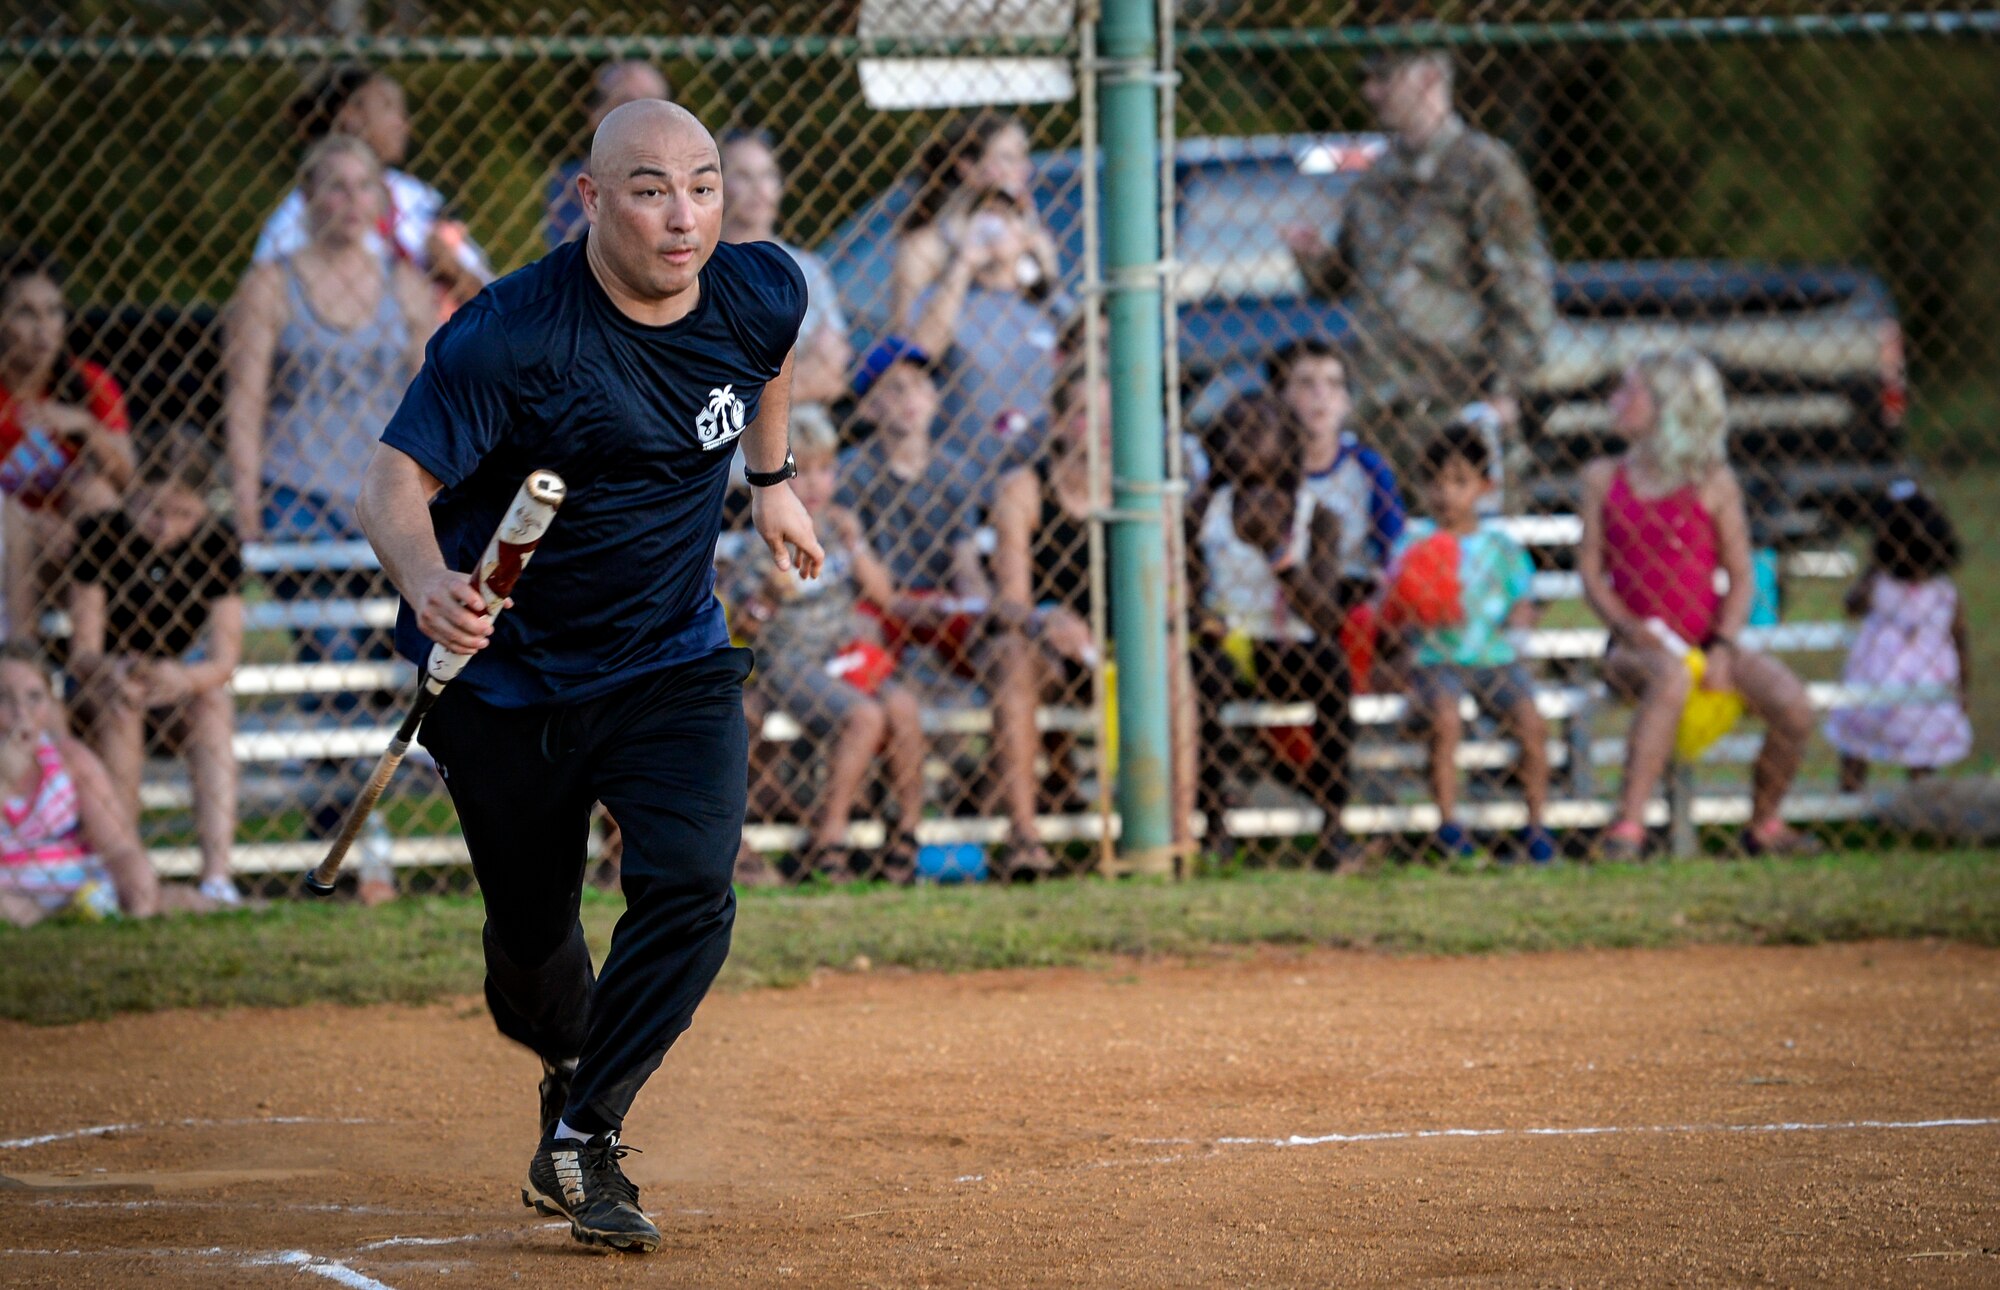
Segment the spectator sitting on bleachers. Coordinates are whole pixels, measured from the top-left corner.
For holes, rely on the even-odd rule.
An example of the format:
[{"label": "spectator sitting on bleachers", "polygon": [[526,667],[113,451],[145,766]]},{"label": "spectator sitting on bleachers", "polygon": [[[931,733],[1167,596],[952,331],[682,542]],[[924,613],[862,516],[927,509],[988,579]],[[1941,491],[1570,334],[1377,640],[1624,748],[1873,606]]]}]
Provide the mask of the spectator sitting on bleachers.
[{"label": "spectator sitting on bleachers", "polygon": [[104,763],[120,808],[136,821],[147,745],[158,745],[187,757],[202,867],[200,891],[218,904],[238,903],[229,868],[236,825],[236,767],[232,749],[234,709],[229,682],[241,658],[244,626],[241,547],[227,521],[211,513],[205,500],[213,473],[200,451],[189,446],[150,458],[126,506],[82,521],[69,606],[72,623],[69,670],[82,684],[88,741]]},{"label": "spectator sitting on bleachers", "polygon": [[0,513],[0,544],[4,544],[5,601],[0,603],[0,626],[24,637],[35,633],[35,616],[46,591],[57,591],[48,575],[61,568],[73,549],[76,518],[115,505],[118,493],[132,478],[133,461],[126,404],[120,385],[101,367],[69,354],[67,339],[69,314],[62,290],[61,270],[55,259],[27,247],[0,248]]},{"label": "spectator sitting on bleachers", "polygon": [[1349,425],[1352,405],[1343,355],[1332,345],[1316,338],[1284,344],[1269,355],[1264,365],[1268,386],[1296,416],[1305,436],[1303,462],[1306,488],[1341,520],[1344,576],[1363,583],[1360,594],[1370,593],[1403,528],[1407,516],[1393,468],[1375,447],[1363,442]]},{"label": "spectator sitting on bleachers", "polygon": [[1190,599],[1195,608],[1190,660],[1203,716],[1199,792],[1212,850],[1229,851],[1223,811],[1235,742],[1220,720],[1220,705],[1232,694],[1277,703],[1310,703],[1316,711],[1313,727],[1273,733],[1274,768],[1282,781],[1307,794],[1326,816],[1315,866],[1340,871],[1350,866],[1351,848],[1340,818],[1349,796],[1348,762],[1353,740],[1351,671],[1339,637],[1345,611],[1340,521],[1303,484],[1303,432],[1284,402],[1265,397],[1239,398],[1222,413],[1215,487],[1203,508],[1190,510]]},{"label": "spectator sitting on bleachers", "polygon": [[[250,269],[230,307],[228,319],[226,420],[235,523],[245,541],[334,542],[361,538],[351,507],[376,443],[416,369],[435,321],[424,283],[406,262],[382,260],[367,244],[382,204],[381,170],[373,152],[352,137],[335,134],[313,146],[300,170],[312,239],[294,255]],[[375,585],[372,576],[309,571],[272,577],[266,585],[279,600],[323,600],[364,594]],[[352,629],[320,628],[300,643],[302,661],[360,657],[363,638]],[[388,657],[386,642],[378,642],[372,657]]]},{"label": "spectator sitting on bleachers", "polygon": [[725,199],[722,240],[733,243],[768,241],[780,247],[797,263],[807,283],[807,309],[795,348],[791,393],[794,403],[827,404],[845,393],[853,351],[835,280],[822,257],[779,238],[777,229],[785,194],[785,174],[779,165],[771,137],[763,130],[736,130],[723,133],[720,143]]},{"label": "spectator sitting on bleachers", "polygon": [[49,665],[30,644],[11,642],[0,646],[0,792],[7,809],[0,813],[0,919],[25,927],[53,914],[69,912],[93,918],[120,911],[137,918],[153,915],[167,902],[183,908],[207,908],[199,895],[175,886],[167,896],[141,846],[133,818],[121,807],[98,757],[63,729],[63,713],[51,690]]},{"label": "spectator sitting on bleachers", "polygon": [[1432,792],[1442,820],[1433,844],[1447,858],[1473,857],[1477,850],[1457,817],[1457,757],[1464,730],[1460,704],[1467,696],[1509,731],[1520,746],[1519,778],[1529,819],[1519,849],[1533,863],[1551,863],[1556,848],[1543,823],[1549,782],[1546,724],[1536,707],[1533,682],[1506,633],[1510,627],[1526,627],[1533,607],[1527,597],[1534,571],[1526,550],[1500,527],[1480,522],[1480,500],[1495,489],[1489,471],[1492,448],[1480,429],[1459,423],[1448,426],[1425,447],[1419,471],[1429,518],[1412,522],[1397,546],[1386,589],[1384,619],[1388,630],[1410,632],[1414,655],[1409,687],[1413,715],[1427,727]]},{"label": "spectator sitting on bleachers", "polygon": [[[972,594],[982,581],[972,537],[980,505],[977,484],[993,467],[980,468],[932,441],[939,428],[939,397],[925,353],[893,336],[872,347],[856,372],[855,388],[862,417],[874,428],[871,435],[841,456],[835,504],[853,512],[881,550],[894,584],[912,595]],[[971,624],[960,617],[940,625],[940,637],[918,632],[911,638],[934,645],[955,671],[967,672]],[[892,647],[902,644],[905,628],[889,622]]]},{"label": "spectator sitting on bleachers", "polygon": [[1033,437],[1037,416],[1054,388],[1059,325],[1048,303],[1048,277],[1023,282],[1020,265],[1039,262],[1029,249],[1045,234],[1034,219],[1031,203],[1002,188],[988,188],[968,199],[971,216],[949,262],[934,284],[918,296],[907,338],[921,350],[938,358],[946,433],[941,442],[965,455],[986,459],[1000,450],[1032,455],[1014,446]]},{"label": "spectator sitting on bleachers", "polygon": [[[831,741],[825,785],[813,813],[810,842],[799,863],[802,871],[840,879],[858,872],[906,883],[916,877],[916,826],[923,812],[925,747],[917,696],[893,680],[894,658],[882,645],[876,622],[859,608],[864,599],[903,619],[921,618],[927,611],[923,601],[900,595],[856,516],[833,503],[837,438],[824,414],[795,411],[791,432],[798,473],[792,486],[812,518],[826,554],[822,574],[811,582],[760,559],[741,571],[742,585],[728,596],[738,634],[755,643],[759,659],[753,683],[774,706],[792,716],[817,742]],[[844,842],[858,795],[885,744],[891,791],[898,813],[883,853],[871,864],[856,865]]]},{"label": "spectator sitting on bleachers", "polygon": [[[446,217],[447,201],[436,188],[400,170],[410,142],[410,122],[403,87],[387,73],[356,64],[340,64],[315,80],[291,101],[290,112],[309,150],[323,139],[335,135],[358,139],[376,156],[387,201],[366,234],[367,246],[385,260],[399,260],[419,267],[437,284],[440,300],[432,303],[432,314],[445,313],[473,297],[493,275],[484,253],[459,221]],[[304,249],[314,236],[307,195],[302,184],[289,192],[263,226],[253,253],[253,263],[260,265],[286,260]]]},{"label": "spectator sitting on bleachers", "polygon": [[1872,517],[1874,536],[1871,562],[1846,596],[1847,612],[1864,619],[1844,666],[1843,681],[1852,686],[1935,686],[1956,691],[1952,698],[1857,705],[1833,710],[1826,723],[1827,739],[1841,752],[1840,787],[1846,793],[1864,789],[1872,762],[1902,766],[1913,782],[1966,757],[1972,749],[1972,731],[1963,699],[1968,686],[1969,630],[1964,603],[1950,575],[1961,559],[1960,541],[1946,511],[1908,479],[1895,481],[1876,503]]},{"label": "spectator sitting on bleachers", "polygon": [[[1816,840],[1787,826],[1778,811],[1800,767],[1813,720],[1806,689],[1782,662],[1738,645],[1753,596],[1747,521],[1739,481],[1727,461],[1727,407],[1722,379],[1711,361],[1690,349],[1643,356],[1630,367],[1611,401],[1615,431],[1630,445],[1623,455],[1590,461],[1583,474],[1583,538],[1577,554],[1585,595],[1612,634],[1603,674],[1613,690],[1639,706],[1628,734],[1625,774],[1616,821],[1598,841],[1602,855],[1633,859],[1645,849],[1644,813],[1674,751],[1680,718],[1692,690],[1691,665],[1699,651],[1703,690],[1738,693],[1748,709],[1766,723],[1767,734],[1753,770],[1752,817],[1740,840],[1746,853],[1796,854],[1816,849]],[[1717,591],[1717,569],[1727,574],[1727,595]]]},{"label": "spectator sitting on bleachers", "polygon": [[[1371,599],[1378,587],[1381,572],[1406,523],[1405,507],[1394,472],[1378,449],[1362,441],[1349,425],[1352,407],[1344,356],[1323,340],[1309,339],[1280,346],[1264,362],[1267,385],[1298,419],[1304,433],[1304,487],[1340,521],[1343,595],[1349,619],[1343,628],[1348,637],[1373,631]],[[1353,677],[1358,689],[1368,689],[1366,674]]]},{"label": "spectator sitting on bleachers", "polygon": [[[1031,878],[1053,871],[1053,861],[1038,839],[1035,758],[1040,742],[1035,711],[1044,701],[1066,706],[1090,702],[1091,679],[1098,660],[1091,625],[1090,517],[1109,505],[1108,492],[1091,478],[1087,378],[1077,371],[1057,387],[1051,406],[1051,437],[1046,454],[1003,477],[990,516],[993,529],[994,618],[1006,628],[993,645],[999,682],[994,715],[999,777],[1011,834],[996,868],[1006,879]],[[1101,420],[1099,451],[1109,457],[1109,414]],[[1100,382],[1099,396],[1108,409],[1108,392]],[[1111,596],[1107,566],[1105,596]]]},{"label": "spectator sitting on bleachers", "polygon": [[[587,120],[583,136],[585,153],[600,124],[611,111],[626,103],[644,99],[672,100],[672,87],[663,73],[649,61],[629,59],[604,63],[594,71],[584,102]],[[548,184],[543,232],[546,243],[552,249],[584,232],[588,226],[576,182],[587,164],[587,155],[566,160]]]},{"label": "spectator sitting on bleachers", "polygon": [[980,194],[996,191],[1010,195],[1020,206],[1029,237],[1019,248],[1012,279],[1019,289],[1037,289],[1046,296],[1061,274],[1054,244],[1033,205],[1033,172],[1028,131],[1019,117],[988,110],[954,120],[928,148],[921,161],[918,187],[899,222],[888,329],[908,335],[917,318],[919,296],[943,279],[972,236],[973,207]]}]

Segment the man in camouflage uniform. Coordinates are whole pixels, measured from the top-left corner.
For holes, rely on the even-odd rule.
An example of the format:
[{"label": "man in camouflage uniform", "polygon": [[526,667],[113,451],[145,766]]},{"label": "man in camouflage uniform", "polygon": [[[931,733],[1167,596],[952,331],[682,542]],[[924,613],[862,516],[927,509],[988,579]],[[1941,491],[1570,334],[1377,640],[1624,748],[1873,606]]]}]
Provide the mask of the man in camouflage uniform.
[{"label": "man in camouflage uniform", "polygon": [[1453,108],[1451,60],[1441,51],[1380,54],[1365,63],[1363,92],[1392,141],[1389,151],[1358,179],[1345,199],[1337,242],[1329,247],[1319,229],[1291,225],[1283,233],[1314,295],[1348,300],[1355,337],[1351,365],[1358,420],[1395,459],[1406,461],[1434,431],[1470,403],[1487,402],[1506,426],[1510,449],[1518,447],[1518,398],[1537,365],[1553,319],[1551,268],[1525,171],[1506,145],[1467,126]]}]

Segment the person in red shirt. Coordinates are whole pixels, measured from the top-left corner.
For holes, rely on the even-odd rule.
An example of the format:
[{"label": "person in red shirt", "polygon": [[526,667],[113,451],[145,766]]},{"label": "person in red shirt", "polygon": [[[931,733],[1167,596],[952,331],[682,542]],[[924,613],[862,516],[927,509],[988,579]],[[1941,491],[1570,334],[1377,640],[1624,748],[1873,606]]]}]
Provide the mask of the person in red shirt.
[{"label": "person in red shirt", "polygon": [[75,518],[115,506],[134,469],[127,408],[121,387],[101,366],[75,358],[67,349],[68,308],[63,296],[60,267],[52,258],[28,248],[0,251],[0,495],[4,495],[5,605],[8,622],[16,632],[31,625],[41,590],[37,565],[61,562],[73,546]]}]

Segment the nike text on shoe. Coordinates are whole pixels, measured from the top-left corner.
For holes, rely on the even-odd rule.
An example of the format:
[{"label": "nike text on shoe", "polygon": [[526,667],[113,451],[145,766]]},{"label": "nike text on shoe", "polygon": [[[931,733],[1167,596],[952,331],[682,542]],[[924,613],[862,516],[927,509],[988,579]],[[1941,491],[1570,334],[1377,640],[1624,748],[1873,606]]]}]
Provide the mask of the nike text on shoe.
[{"label": "nike text on shoe", "polygon": [[546,1141],[554,1136],[567,1101],[577,1065],[576,1058],[554,1063],[545,1058],[542,1061],[544,1073],[539,1085],[540,1113],[540,1131],[542,1140]]},{"label": "nike text on shoe", "polygon": [[625,1176],[618,1161],[634,1149],[619,1144],[616,1132],[604,1132],[583,1141],[545,1137],[531,1162],[527,1184],[522,1191],[523,1203],[542,1214],[569,1219],[573,1238],[583,1244],[602,1245],[622,1250],[649,1253],[659,1248],[660,1232],[641,1212],[637,1187]]}]

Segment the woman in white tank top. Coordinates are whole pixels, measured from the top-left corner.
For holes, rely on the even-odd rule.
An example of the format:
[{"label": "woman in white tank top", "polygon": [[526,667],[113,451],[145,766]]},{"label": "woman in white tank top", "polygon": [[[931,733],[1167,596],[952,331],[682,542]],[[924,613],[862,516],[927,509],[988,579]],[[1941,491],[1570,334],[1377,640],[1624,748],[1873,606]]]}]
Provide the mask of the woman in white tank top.
[{"label": "woman in white tank top", "polygon": [[[368,243],[385,202],[380,163],[363,143],[335,134],[313,147],[300,168],[312,236],[306,246],[285,259],[252,267],[231,304],[228,319],[226,416],[236,524],[246,542],[262,538],[266,526],[283,523],[294,541],[350,537],[353,497],[375,442],[418,366],[436,318],[428,287],[416,270],[402,260],[386,265]],[[298,498],[314,499],[312,522],[297,523],[288,516]]]}]

